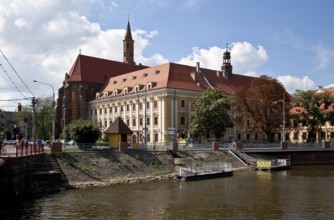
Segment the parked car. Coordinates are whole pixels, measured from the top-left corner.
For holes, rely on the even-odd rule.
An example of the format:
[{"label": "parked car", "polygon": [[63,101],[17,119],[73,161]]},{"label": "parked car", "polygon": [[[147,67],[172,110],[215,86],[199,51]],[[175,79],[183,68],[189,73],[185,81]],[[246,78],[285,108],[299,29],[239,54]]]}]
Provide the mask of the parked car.
[{"label": "parked car", "polygon": [[72,140],[71,140],[66,143],[69,145],[76,145],[77,144],[76,141]]}]

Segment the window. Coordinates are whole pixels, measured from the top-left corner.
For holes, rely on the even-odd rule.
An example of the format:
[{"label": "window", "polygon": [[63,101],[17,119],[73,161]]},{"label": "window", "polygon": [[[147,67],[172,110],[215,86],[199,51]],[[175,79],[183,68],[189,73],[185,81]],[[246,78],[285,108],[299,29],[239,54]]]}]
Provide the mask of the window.
[{"label": "window", "polygon": [[128,104],[126,108],[127,108],[127,110],[128,112],[130,108]]},{"label": "window", "polygon": [[139,110],[142,110],[142,103],[139,103]]},{"label": "window", "polygon": [[95,109],[94,113],[95,111],[95,116],[97,113],[97,109]]},{"label": "window", "polygon": [[154,108],[157,108],[158,107],[158,103],[157,100],[154,100],[153,105],[154,103]]},{"label": "window", "polygon": [[147,121],[147,125],[150,125],[150,118],[147,118],[146,121]]},{"label": "window", "polygon": [[[90,115],[92,115],[92,111],[93,112],[91,108],[90,113]],[[1,114],[1,119],[3,117]]]},{"label": "window", "polygon": [[185,100],[181,100],[181,108],[185,108]]},{"label": "window", "polygon": [[107,127],[107,121],[104,122],[104,127]]},{"label": "window", "polygon": [[146,102],[146,108],[149,109],[150,107],[150,103],[148,102]]},{"label": "window", "polygon": [[140,118],[139,121],[139,125],[142,126],[143,124],[143,118]]},{"label": "window", "polygon": [[150,134],[147,134],[147,140],[146,138],[147,142],[150,142]]},{"label": "window", "polygon": [[112,113],[112,107],[110,107],[109,112]]},{"label": "window", "polygon": [[128,127],[130,125],[130,121],[131,120],[127,119],[127,123],[126,123]]},{"label": "window", "polygon": [[100,114],[102,114],[102,109],[100,107]]},{"label": "window", "polygon": [[106,107],[104,113],[107,114],[107,109]]},{"label": "window", "polygon": [[136,104],[133,104],[132,106],[132,110],[136,110]]},{"label": "window", "polygon": [[117,113],[117,106],[115,106],[115,111],[113,112]]},{"label": "window", "polygon": [[158,117],[154,117],[154,125],[158,125]]},{"label": "window", "polygon": [[180,123],[181,125],[185,125],[185,117],[181,117]]},{"label": "window", "polygon": [[295,132],[294,135],[294,140],[298,140],[298,132]]},{"label": "window", "polygon": [[154,134],[154,142],[158,142],[158,134]]},{"label": "window", "polygon": [[134,126],[136,126],[136,119],[133,119],[132,124]]},{"label": "window", "polygon": [[119,111],[123,112],[123,106],[121,106],[121,110]]}]

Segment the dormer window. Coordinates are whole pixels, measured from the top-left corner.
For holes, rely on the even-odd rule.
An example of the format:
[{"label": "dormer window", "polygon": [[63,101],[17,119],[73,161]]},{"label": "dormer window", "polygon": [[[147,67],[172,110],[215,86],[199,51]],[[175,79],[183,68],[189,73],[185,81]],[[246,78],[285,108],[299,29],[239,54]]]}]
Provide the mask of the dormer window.
[{"label": "dormer window", "polygon": [[148,75],[148,73],[145,73],[144,72],[143,77],[147,77]]},{"label": "dormer window", "polygon": [[126,82],[126,78],[124,78],[123,77],[122,82]]},{"label": "dormer window", "polygon": [[113,82],[114,86],[117,82],[115,79]]},{"label": "dormer window", "polygon": [[132,80],[135,80],[137,77],[136,76],[132,76]]},{"label": "dormer window", "polygon": [[158,75],[160,72],[160,70],[155,70],[155,74]]},{"label": "dormer window", "polygon": [[136,93],[140,91],[144,86],[145,85],[139,84],[137,86],[136,84],[135,91]]},{"label": "dormer window", "polygon": [[151,89],[155,86],[156,86],[157,83],[155,82],[150,81],[152,82],[148,82],[147,87],[146,85],[147,90]]},{"label": "dormer window", "polygon": [[124,94],[126,94],[130,92],[131,92],[132,88],[133,87],[125,87],[124,90]]},{"label": "dormer window", "polygon": [[117,96],[119,94],[121,94],[119,93],[123,90],[118,89],[114,90],[113,94],[114,92],[114,96]]}]

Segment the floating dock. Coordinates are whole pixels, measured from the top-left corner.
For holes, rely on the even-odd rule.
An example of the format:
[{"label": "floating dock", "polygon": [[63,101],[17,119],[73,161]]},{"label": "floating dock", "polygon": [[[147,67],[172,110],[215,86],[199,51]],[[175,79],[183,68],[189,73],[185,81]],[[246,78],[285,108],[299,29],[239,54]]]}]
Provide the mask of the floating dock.
[{"label": "floating dock", "polygon": [[258,160],[256,164],[256,170],[267,171],[274,171],[285,170],[290,169],[290,160],[288,159],[277,159],[273,160]]},{"label": "floating dock", "polygon": [[184,164],[179,166],[178,165],[176,169],[178,169],[179,173],[174,179],[178,179],[186,181],[190,181],[208,179],[216,178],[227,177],[233,176],[233,173],[231,164],[224,163],[218,162],[212,162],[214,163],[194,164],[190,164],[186,165]]},{"label": "floating dock", "polygon": [[175,178],[180,179],[186,181],[191,181],[200,180],[216,178],[227,177],[233,176],[233,171],[221,171],[223,172],[213,173],[200,174],[196,174],[189,176],[178,176]]}]

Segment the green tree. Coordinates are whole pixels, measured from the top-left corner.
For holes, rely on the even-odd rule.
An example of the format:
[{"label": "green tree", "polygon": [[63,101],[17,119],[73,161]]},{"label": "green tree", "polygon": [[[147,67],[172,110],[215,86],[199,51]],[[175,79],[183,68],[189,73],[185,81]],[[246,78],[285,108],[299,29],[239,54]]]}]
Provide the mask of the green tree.
[{"label": "green tree", "polygon": [[[267,76],[262,76],[253,80],[249,88],[238,88],[234,99],[235,111],[234,123],[240,127],[245,127],[245,123],[248,119],[252,121],[247,128],[254,130],[259,130],[265,133],[267,141],[273,141],[273,135],[275,131],[279,130],[283,122],[283,110],[285,115],[285,122],[288,122],[290,101],[290,95],[285,90],[284,86],[277,80]],[[283,109],[283,99],[285,104]]]},{"label": "green tree", "polygon": [[52,129],[53,115],[52,98],[51,96],[49,97],[41,97],[37,99],[37,102],[35,106],[36,110],[36,121],[37,137],[45,139],[51,139],[52,135]]},{"label": "green tree", "polygon": [[213,134],[216,138],[220,138],[222,133],[226,131],[226,128],[234,126],[233,125],[228,114],[228,110],[230,106],[230,100],[225,96],[217,89],[208,89],[199,96],[195,101],[193,105],[192,116],[192,121],[190,125],[190,132],[194,135],[200,135]]},{"label": "green tree", "polygon": [[307,127],[308,131],[308,135],[307,142],[316,141],[316,132],[320,129],[321,125],[328,121],[332,123],[334,122],[334,110],[330,107],[334,101],[330,93],[325,90],[319,92],[310,90],[309,91],[297,90],[294,95],[293,106],[298,106],[302,108],[301,112],[293,115],[294,126],[302,125]]},{"label": "green tree", "polygon": [[66,139],[72,139],[76,141],[78,143],[94,143],[98,140],[101,135],[101,133],[100,126],[96,123],[92,121],[88,120],[75,120],[66,126],[65,131],[66,135]]}]

